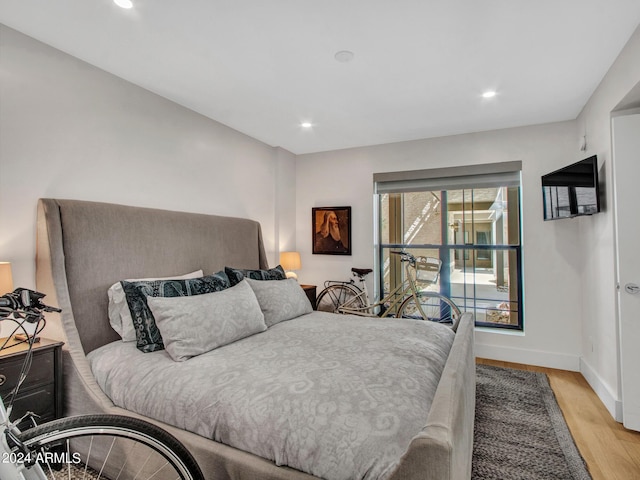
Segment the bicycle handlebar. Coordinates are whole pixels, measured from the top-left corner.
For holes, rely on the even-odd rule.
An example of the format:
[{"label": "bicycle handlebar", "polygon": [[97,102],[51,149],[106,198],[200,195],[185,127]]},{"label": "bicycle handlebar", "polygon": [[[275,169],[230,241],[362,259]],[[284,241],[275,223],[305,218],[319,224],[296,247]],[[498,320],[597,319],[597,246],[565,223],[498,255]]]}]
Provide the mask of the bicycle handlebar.
[{"label": "bicycle handlebar", "polygon": [[413,263],[415,263],[416,259],[416,257],[410,253],[401,251],[391,251],[389,252],[393,254],[400,255],[401,257],[401,261],[409,261]]},{"label": "bicycle handlebar", "polygon": [[0,296],[0,319],[6,318],[12,314],[25,315],[25,319],[30,322],[35,322],[42,316],[42,312],[61,312],[61,309],[44,304],[41,300],[46,294],[23,288],[18,288],[11,292]]}]

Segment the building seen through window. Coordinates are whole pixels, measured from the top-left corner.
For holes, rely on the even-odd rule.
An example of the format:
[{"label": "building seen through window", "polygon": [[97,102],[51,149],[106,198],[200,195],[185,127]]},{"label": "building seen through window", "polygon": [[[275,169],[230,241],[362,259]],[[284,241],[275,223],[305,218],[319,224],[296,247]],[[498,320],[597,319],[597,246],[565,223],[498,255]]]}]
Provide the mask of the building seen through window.
[{"label": "building seen through window", "polygon": [[437,178],[421,184],[414,181],[410,185],[378,184],[379,280],[379,288],[385,294],[403,280],[404,271],[396,255],[390,255],[391,251],[402,249],[415,255],[435,257],[442,261],[441,273],[437,283],[425,287],[439,292],[453,299],[462,311],[474,312],[477,325],[523,330],[523,318],[520,199],[519,171],[505,175],[493,175],[488,182],[486,176],[477,176],[478,187],[474,187],[474,176],[467,176],[462,180],[443,179],[441,188],[437,187]]}]

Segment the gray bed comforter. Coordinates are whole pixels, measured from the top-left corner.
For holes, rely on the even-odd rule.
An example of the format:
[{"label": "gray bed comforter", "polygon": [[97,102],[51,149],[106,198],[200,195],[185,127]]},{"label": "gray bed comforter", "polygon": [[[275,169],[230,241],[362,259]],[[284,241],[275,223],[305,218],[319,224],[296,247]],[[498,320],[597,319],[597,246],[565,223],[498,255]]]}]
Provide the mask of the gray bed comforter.
[{"label": "gray bed comforter", "polygon": [[265,331],[183,362],[173,362],[165,351],[143,353],[137,350],[134,342],[113,342],[91,352],[88,357],[98,384],[116,405],[274,461],[329,480],[364,479],[384,479],[392,472],[411,440],[424,426],[454,335],[448,327],[428,322],[397,319],[375,319],[314,312],[279,324]]}]

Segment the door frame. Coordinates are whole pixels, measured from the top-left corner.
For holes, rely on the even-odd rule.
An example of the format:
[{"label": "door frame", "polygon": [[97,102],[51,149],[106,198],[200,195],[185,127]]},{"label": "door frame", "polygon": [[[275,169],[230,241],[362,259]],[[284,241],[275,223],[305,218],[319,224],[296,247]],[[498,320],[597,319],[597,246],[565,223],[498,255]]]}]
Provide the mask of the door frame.
[{"label": "door frame", "polygon": [[640,431],[640,400],[638,394],[640,390],[640,381],[637,376],[637,363],[634,358],[630,358],[635,348],[629,348],[629,339],[640,336],[638,326],[631,328],[627,325],[629,320],[622,317],[630,314],[621,306],[626,294],[623,283],[630,280],[621,277],[620,234],[619,229],[620,221],[618,208],[620,203],[618,197],[618,170],[621,159],[620,155],[616,155],[616,144],[615,125],[619,118],[634,116],[640,123],[640,108],[613,112],[611,116],[612,173],[614,216],[615,276],[617,293],[615,297],[616,312],[618,331],[618,352],[619,386],[622,402],[622,422],[625,427],[634,430]]}]

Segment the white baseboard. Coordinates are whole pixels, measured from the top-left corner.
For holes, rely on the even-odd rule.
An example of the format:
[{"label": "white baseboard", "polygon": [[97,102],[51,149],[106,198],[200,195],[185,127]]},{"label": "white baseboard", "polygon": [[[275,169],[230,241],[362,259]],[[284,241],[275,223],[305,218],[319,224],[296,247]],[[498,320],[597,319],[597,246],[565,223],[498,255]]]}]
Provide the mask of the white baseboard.
[{"label": "white baseboard", "polygon": [[500,346],[480,344],[476,343],[474,349],[477,357],[522,364],[539,366],[549,368],[561,369],[578,372],[580,371],[580,357],[576,355],[571,355],[544,351],[530,350]]},{"label": "white baseboard", "polygon": [[618,397],[587,362],[582,357],[580,360],[580,372],[600,399],[613,418],[618,422],[623,422],[622,405],[622,401],[618,399]]}]

